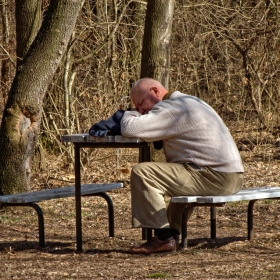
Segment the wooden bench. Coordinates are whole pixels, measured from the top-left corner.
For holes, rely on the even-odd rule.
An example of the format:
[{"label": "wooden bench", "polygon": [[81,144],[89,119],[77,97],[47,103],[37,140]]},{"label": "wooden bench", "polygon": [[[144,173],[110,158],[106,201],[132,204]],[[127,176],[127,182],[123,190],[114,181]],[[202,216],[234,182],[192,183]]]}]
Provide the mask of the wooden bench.
[{"label": "wooden bench", "polygon": [[[11,206],[26,206],[31,207],[35,209],[38,215],[39,233],[39,243],[40,247],[45,247],[44,220],[43,211],[37,203],[46,200],[62,198],[71,197],[75,196],[75,186],[71,186],[69,187],[57,188],[53,189],[38,191],[7,195],[0,196],[0,206],[6,207]],[[109,237],[114,237],[114,212],[113,203],[110,197],[106,192],[115,189],[122,188],[123,184],[121,183],[110,183],[106,184],[85,184],[81,186],[81,196],[98,196],[102,197],[106,200],[108,207],[109,233]]]},{"label": "wooden bench", "polygon": [[253,237],[253,207],[255,202],[260,200],[267,199],[280,199],[280,187],[259,187],[261,188],[244,189],[237,193],[232,195],[222,196],[180,196],[171,198],[171,203],[175,204],[178,203],[182,203],[186,204],[182,214],[182,247],[187,249],[187,228],[188,218],[192,212],[195,207],[205,207],[210,206],[210,216],[211,238],[216,239],[216,207],[220,207],[224,205],[229,202],[244,201],[249,201],[248,205],[247,214],[247,220],[248,240],[251,240]]}]

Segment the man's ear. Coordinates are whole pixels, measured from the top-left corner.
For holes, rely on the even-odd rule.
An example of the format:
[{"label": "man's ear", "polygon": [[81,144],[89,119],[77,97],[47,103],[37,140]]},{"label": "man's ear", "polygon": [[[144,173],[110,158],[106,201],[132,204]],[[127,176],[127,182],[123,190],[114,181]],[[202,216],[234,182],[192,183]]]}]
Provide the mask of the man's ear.
[{"label": "man's ear", "polygon": [[151,87],[150,90],[152,90],[158,98],[160,95],[160,93],[157,87]]}]

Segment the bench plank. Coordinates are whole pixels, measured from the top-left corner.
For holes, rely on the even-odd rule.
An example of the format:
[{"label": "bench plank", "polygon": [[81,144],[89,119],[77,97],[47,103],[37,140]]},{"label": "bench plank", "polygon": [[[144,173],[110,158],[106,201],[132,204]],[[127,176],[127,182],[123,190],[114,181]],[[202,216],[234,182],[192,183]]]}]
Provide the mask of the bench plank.
[{"label": "bench plank", "polygon": [[238,201],[259,199],[274,198],[280,197],[280,187],[271,187],[267,186],[269,187],[263,187],[248,189],[244,189],[235,194],[231,195],[219,196],[180,196],[172,197],[171,200],[172,203],[207,203],[222,203]]},{"label": "bench plank", "polygon": [[235,194],[226,196],[208,196],[198,197],[197,200],[198,203],[223,203],[239,201],[248,200],[257,200],[262,199],[275,198],[279,197],[280,199],[280,188],[278,187],[265,187],[267,188],[249,189],[245,189]]},{"label": "bench plank", "polygon": [[197,202],[197,199],[202,196],[175,196],[177,197],[172,197],[171,199],[171,203],[192,203]]},{"label": "bench plank", "polygon": [[[30,203],[34,203],[46,200],[70,197],[75,195],[75,186],[71,186],[69,187],[57,188],[46,190],[30,192],[16,194],[0,196],[0,204],[9,204],[16,203],[21,204]],[[92,194],[96,193],[105,192],[118,188],[122,188],[123,184],[121,183],[110,183],[106,184],[85,184],[81,186],[81,195],[83,196]]]}]

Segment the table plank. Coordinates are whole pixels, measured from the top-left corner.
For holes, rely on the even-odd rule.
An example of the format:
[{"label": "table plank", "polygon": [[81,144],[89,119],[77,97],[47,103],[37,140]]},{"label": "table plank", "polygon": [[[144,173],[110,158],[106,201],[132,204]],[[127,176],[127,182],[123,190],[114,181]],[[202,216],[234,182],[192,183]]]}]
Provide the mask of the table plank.
[{"label": "table plank", "polygon": [[125,137],[121,135],[112,136],[108,136],[98,137],[90,135],[86,133],[82,134],[78,134],[66,135],[61,136],[61,141],[64,142],[68,142],[75,143],[79,142],[98,143],[140,143],[145,142],[143,139],[135,137]]},{"label": "table plank", "polygon": [[88,134],[75,134],[71,135],[65,135],[61,136],[61,141],[64,142],[85,142],[86,140],[86,136],[87,138]]}]

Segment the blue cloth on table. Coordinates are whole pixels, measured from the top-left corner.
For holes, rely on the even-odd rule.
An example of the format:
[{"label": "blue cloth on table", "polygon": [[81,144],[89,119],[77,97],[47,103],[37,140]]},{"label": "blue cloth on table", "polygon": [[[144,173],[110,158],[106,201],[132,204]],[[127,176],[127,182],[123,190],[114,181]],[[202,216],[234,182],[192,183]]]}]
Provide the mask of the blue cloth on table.
[{"label": "blue cloth on table", "polygon": [[91,135],[101,137],[106,136],[110,136],[121,135],[121,131],[120,122],[122,118],[125,111],[123,110],[118,110],[110,117],[106,120],[102,120],[99,122],[95,124],[90,128],[89,133]]},{"label": "blue cloth on table", "polygon": [[[122,118],[125,111],[123,110],[117,110],[111,117],[106,120],[102,120],[91,127],[89,131],[89,134],[97,137],[110,136],[121,135],[121,129],[120,122]],[[162,140],[157,141],[153,142],[154,148],[158,150],[162,149],[163,145]]]}]

